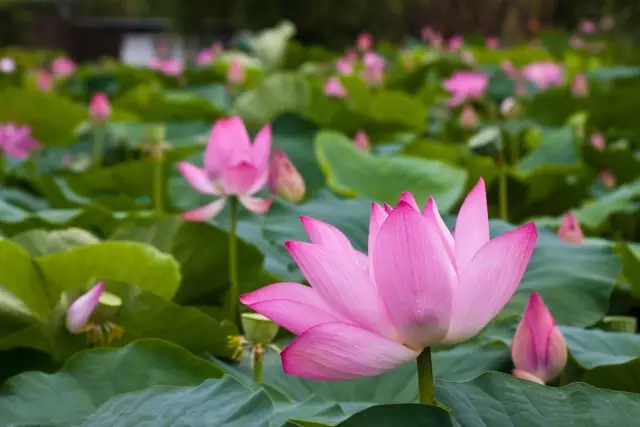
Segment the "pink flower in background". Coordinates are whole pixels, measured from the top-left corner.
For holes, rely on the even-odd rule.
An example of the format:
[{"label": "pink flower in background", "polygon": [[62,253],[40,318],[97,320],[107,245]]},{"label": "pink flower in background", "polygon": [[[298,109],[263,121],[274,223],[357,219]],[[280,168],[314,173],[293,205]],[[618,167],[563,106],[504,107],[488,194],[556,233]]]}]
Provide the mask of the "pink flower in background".
[{"label": "pink flower in background", "polygon": [[583,73],[578,73],[574,78],[573,82],[571,87],[573,96],[579,98],[588,97],[588,81],[586,77]]},{"label": "pink flower in background", "polygon": [[350,48],[346,49],[344,57],[349,63],[353,64],[357,62],[359,58],[358,52],[354,49],[353,48]]},{"label": "pink flower in background", "polygon": [[67,310],[66,319],[66,326],[69,331],[75,334],[78,334],[83,332],[88,324],[91,316],[98,305],[101,297],[104,291],[104,283],[99,283],[86,293],[75,300]]},{"label": "pink flower in background", "polygon": [[459,35],[455,35],[448,40],[447,44],[450,51],[456,51],[460,50],[463,46],[464,45],[464,41],[463,37]]},{"label": "pink flower in background", "polygon": [[558,85],[562,84],[564,80],[564,71],[561,65],[548,61],[546,62],[534,62],[529,64],[523,68],[522,73],[525,78],[535,84],[536,87],[542,90]]},{"label": "pink flower in background", "polygon": [[615,24],[614,18],[611,16],[607,15],[602,17],[600,24],[601,29],[605,31],[610,31],[608,30],[614,29],[613,28]]},{"label": "pink flower in background", "polygon": [[51,69],[52,72],[55,77],[60,77],[62,78],[67,77],[74,73],[76,66],[74,62],[70,59],[65,57],[59,57],[52,62]]},{"label": "pink flower in background", "polygon": [[227,71],[227,82],[232,85],[236,85],[244,83],[245,79],[245,71],[244,64],[240,60],[234,59],[230,61]]},{"label": "pink flower in background", "polygon": [[40,148],[40,143],[32,137],[29,126],[21,126],[10,123],[4,125],[0,125],[0,148],[8,157],[19,159],[27,159],[31,152]]},{"label": "pink flower in background", "polygon": [[5,57],[0,59],[0,73],[7,73],[5,74],[13,73],[13,71],[15,71],[16,66],[15,62],[12,58],[8,57]]},{"label": "pink flower in background", "polygon": [[591,34],[595,33],[596,29],[596,27],[593,21],[589,20],[582,20],[579,25],[579,28],[582,33],[587,34]]},{"label": "pink flower in background", "polygon": [[208,49],[202,49],[198,54],[196,58],[196,61],[197,65],[202,66],[210,65],[213,61],[215,57],[215,55],[212,49],[206,48]]},{"label": "pink flower in background", "polygon": [[462,129],[472,129],[476,127],[479,122],[479,118],[475,110],[472,105],[465,105],[462,110],[458,122]]},{"label": "pink flower in background", "polygon": [[575,35],[574,35],[570,37],[568,42],[571,48],[578,50],[583,48],[584,46],[584,42],[579,36]]},{"label": "pink flower in background", "polygon": [[276,283],[240,297],[242,303],[299,336],[282,351],[283,370],[288,374],[316,380],[335,380],[377,375],[416,358],[422,349],[437,344],[455,344],[473,337],[497,315],[514,293],[523,275],[533,251],[537,237],[536,225],[530,223],[490,240],[485,187],[482,178],[465,200],[457,217],[455,236],[446,228],[432,197],[421,212],[410,193],[404,193],[395,208],[373,204],[368,239],[368,256],[354,249],[345,235],[334,226],[303,216],[302,223],[312,243],[291,241],[284,244],[312,287],[291,283]]},{"label": "pink flower in background", "polygon": [[361,52],[365,52],[371,49],[373,44],[373,37],[370,33],[366,32],[362,32],[358,37],[356,43],[358,48]]},{"label": "pink flower in background", "polygon": [[437,33],[430,27],[426,26],[421,29],[420,34],[422,40],[424,41],[428,41],[432,40],[432,38],[436,36]]},{"label": "pink flower in background", "polygon": [[444,81],[444,87],[452,96],[449,102],[449,106],[456,106],[469,100],[480,98],[483,96],[487,88],[489,79],[487,75],[483,73],[470,71],[463,71],[461,72],[454,72],[452,76]]},{"label": "pink flower in background", "polygon": [[38,89],[43,92],[49,92],[53,90],[53,79],[51,75],[46,70],[42,69],[38,70],[36,80],[37,78],[36,84]]},{"label": "pink flower in background", "polygon": [[356,133],[356,134],[353,141],[355,147],[365,151],[369,151],[371,147],[369,138],[367,134],[363,131],[361,130]]},{"label": "pink flower in background", "polygon": [[608,169],[603,169],[598,173],[597,178],[598,181],[605,189],[610,190],[615,188],[617,180],[616,177],[612,171]]},{"label": "pink flower in background", "polygon": [[440,49],[444,46],[444,41],[443,37],[438,34],[436,34],[431,38],[430,43],[431,48],[436,49]]},{"label": "pink flower in background", "polygon": [[514,336],[511,348],[512,357],[515,368],[513,372],[513,376],[543,384],[552,381],[560,375],[564,369],[567,362],[567,346],[563,335],[557,326],[554,319],[538,293],[534,292],[531,296]]},{"label": "pink flower in background", "polygon": [[599,151],[603,151],[606,147],[606,142],[604,136],[600,133],[596,132],[591,135],[591,146],[595,149]]},{"label": "pink flower in background", "polygon": [[494,50],[499,48],[500,46],[500,39],[497,37],[487,37],[486,40],[486,47],[489,49]]},{"label": "pink flower in background", "polygon": [[513,77],[518,75],[519,74],[516,68],[513,63],[509,60],[503,60],[502,64],[501,65],[502,70],[509,76]]},{"label": "pink flower in background", "polygon": [[273,159],[271,163],[268,184],[270,190],[273,194],[277,195],[290,202],[296,203],[303,199],[305,194],[305,183],[303,178],[285,153],[278,148],[274,153]]},{"label": "pink flower in background", "polygon": [[185,212],[181,215],[187,221],[206,221],[216,216],[223,209],[228,197],[236,196],[241,203],[252,212],[258,214],[264,213],[270,208],[271,200],[253,196],[266,186],[269,174],[269,162],[271,147],[271,126],[267,125],[257,134],[252,144],[246,129],[241,119],[237,116],[218,120],[213,127],[207,147],[204,154],[204,169],[185,162],[180,162],[178,166],[180,171],[185,178],[198,192],[219,197],[214,202],[191,211]]},{"label": "pink flower in background", "polygon": [[349,75],[353,73],[353,66],[351,62],[346,58],[341,58],[336,61],[336,68],[339,74],[344,75]]},{"label": "pink flower in background", "polygon": [[347,94],[346,90],[342,84],[339,78],[335,77],[330,77],[326,82],[324,86],[324,94],[330,97],[345,98]]},{"label": "pink flower in background", "polygon": [[102,93],[95,93],[90,102],[90,112],[91,116],[94,121],[102,122],[107,121],[111,114],[111,106],[108,98],[106,94]]},{"label": "pink flower in background", "polygon": [[563,219],[561,224],[558,230],[558,237],[567,243],[574,244],[582,244],[584,241],[584,236],[580,224],[573,214],[572,212],[568,212]]},{"label": "pink flower in background", "polygon": [[384,77],[384,69],[386,65],[386,60],[381,56],[372,51],[364,53],[363,59],[364,69],[361,74],[362,79],[370,86],[377,86],[382,84]]},{"label": "pink flower in background", "polygon": [[148,66],[148,68],[156,71],[160,71],[162,68],[163,64],[163,60],[157,56],[153,56],[150,60]]},{"label": "pink flower in background", "polygon": [[183,73],[184,69],[183,63],[180,59],[176,58],[166,58],[163,62],[160,71],[170,76],[174,76],[175,77],[179,76]]}]

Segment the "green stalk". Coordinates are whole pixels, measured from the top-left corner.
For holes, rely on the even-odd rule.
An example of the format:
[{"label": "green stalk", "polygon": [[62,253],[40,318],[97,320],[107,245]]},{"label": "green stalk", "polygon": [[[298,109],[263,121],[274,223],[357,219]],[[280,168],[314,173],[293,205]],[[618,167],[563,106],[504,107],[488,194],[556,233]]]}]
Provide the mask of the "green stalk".
[{"label": "green stalk", "polygon": [[154,196],[153,201],[155,210],[157,214],[161,214],[163,210],[164,203],[163,198],[163,160],[162,155],[158,155],[156,152],[153,159],[154,165],[154,172],[153,181]]},{"label": "green stalk", "polygon": [[93,138],[94,136],[93,145],[93,163],[95,168],[99,168],[102,166],[103,158],[103,148],[105,136],[105,130],[103,124],[94,124],[93,131]]},{"label": "green stalk", "polygon": [[431,405],[435,404],[435,391],[431,355],[430,348],[426,347],[422,352],[417,359],[418,378],[419,400],[420,404],[427,404]]},{"label": "green stalk", "polygon": [[264,352],[261,347],[257,348],[254,348],[253,353],[253,378],[255,384],[261,384],[262,382],[263,366]]},{"label": "green stalk", "polygon": [[237,208],[238,201],[236,197],[230,197],[230,221],[229,244],[229,277],[230,281],[229,302],[229,317],[234,323],[237,319],[237,307],[239,296],[238,269],[237,238],[236,234],[237,222]]}]

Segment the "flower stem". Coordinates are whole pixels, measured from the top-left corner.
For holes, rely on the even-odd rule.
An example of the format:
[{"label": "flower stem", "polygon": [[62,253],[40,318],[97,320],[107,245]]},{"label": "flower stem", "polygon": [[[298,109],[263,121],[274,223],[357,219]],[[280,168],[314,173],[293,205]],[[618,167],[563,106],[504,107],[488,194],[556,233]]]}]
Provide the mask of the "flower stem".
[{"label": "flower stem", "polygon": [[154,164],[153,166],[154,170],[153,180],[153,184],[154,198],[153,196],[154,207],[157,214],[161,214],[163,210],[164,203],[163,198],[163,161],[162,156],[154,156],[153,160]]},{"label": "flower stem", "polygon": [[93,128],[93,161],[94,167],[99,168],[102,166],[103,156],[103,148],[105,136],[104,126],[101,124],[95,124]]},{"label": "flower stem", "polygon": [[230,197],[230,220],[229,243],[229,277],[230,281],[229,302],[229,319],[235,322],[237,313],[237,304],[239,296],[238,271],[237,236],[236,237],[237,219],[237,206],[238,202],[236,197]]},{"label": "flower stem", "polygon": [[503,221],[508,221],[508,197],[507,192],[508,172],[508,168],[506,162],[502,158],[502,163],[500,167],[499,186],[499,200],[500,216]]},{"label": "flower stem", "polygon": [[263,367],[264,353],[262,346],[258,346],[254,348],[252,353],[253,355],[252,366],[253,364],[253,378],[255,384],[261,384],[262,382]]},{"label": "flower stem", "polygon": [[426,347],[422,352],[417,359],[418,378],[419,400],[420,404],[429,404],[431,405],[435,403],[435,391],[430,348]]}]

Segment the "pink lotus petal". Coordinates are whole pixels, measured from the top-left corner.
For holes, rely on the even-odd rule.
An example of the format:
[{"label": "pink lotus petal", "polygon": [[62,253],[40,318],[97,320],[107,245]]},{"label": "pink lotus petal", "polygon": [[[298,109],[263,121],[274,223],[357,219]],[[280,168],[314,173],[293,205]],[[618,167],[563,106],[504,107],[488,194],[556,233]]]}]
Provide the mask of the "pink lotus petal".
[{"label": "pink lotus petal", "polygon": [[540,384],[544,385],[544,381],[536,376],[528,373],[526,372],[515,369],[511,372],[514,377],[526,380]]},{"label": "pink lotus petal", "polygon": [[423,214],[425,216],[431,215],[435,218],[438,229],[448,256],[450,260],[451,264],[455,266],[455,259],[454,250],[455,244],[453,236],[447,227],[439,213],[435,200],[431,196],[424,207]]},{"label": "pink lotus petal", "polygon": [[567,243],[574,244],[582,244],[584,241],[584,236],[580,224],[573,214],[572,212],[568,212],[563,219],[558,231],[558,235],[561,239]]},{"label": "pink lotus petal", "polygon": [[455,230],[455,251],[456,267],[459,274],[463,272],[473,257],[489,240],[489,226],[486,193],[484,180],[481,177],[480,180],[466,198],[462,205],[457,218]]},{"label": "pink lotus petal", "polygon": [[240,301],[245,305],[268,318],[296,335],[300,335],[310,328],[323,323],[334,322],[340,322],[349,323],[349,321],[329,307],[314,289],[295,283],[276,283],[241,296]]},{"label": "pink lotus petal", "polygon": [[380,229],[385,221],[388,217],[387,211],[375,203],[372,203],[372,209],[370,219],[368,241],[368,254],[370,259],[372,259],[376,240]]},{"label": "pink lotus petal", "polygon": [[110,117],[111,113],[111,106],[108,98],[106,94],[102,93],[95,93],[90,102],[90,113],[93,120],[101,122],[106,121]]},{"label": "pink lotus petal", "polygon": [[211,203],[190,211],[184,212],[180,215],[184,220],[194,222],[202,222],[207,221],[213,218],[219,214],[223,209],[226,202],[226,198],[221,198]]},{"label": "pink lotus petal", "polygon": [[221,177],[227,169],[241,161],[251,146],[249,136],[240,117],[232,117],[227,119],[220,119],[214,124],[208,144],[204,154],[204,163],[205,169],[212,178]]},{"label": "pink lotus petal", "polygon": [[413,208],[418,212],[420,212],[420,208],[418,206],[416,201],[412,194],[409,192],[403,192],[400,198],[400,202],[404,202],[406,203]]},{"label": "pink lotus petal", "polygon": [[357,264],[365,268],[369,265],[366,255],[360,253],[354,249],[346,236],[338,229],[331,225],[309,217],[301,216],[302,223],[313,244],[324,246],[335,253],[348,258]]},{"label": "pink lotus petal", "polygon": [[537,229],[534,223],[529,223],[493,239],[486,244],[476,253],[463,271],[459,271],[459,286],[456,290],[451,324],[444,343],[451,344],[465,341],[480,331],[499,313],[515,292],[527,266],[534,249],[537,237]]},{"label": "pink lotus petal", "polygon": [[389,321],[387,313],[374,284],[368,277],[367,270],[363,268],[350,257],[345,257],[341,251],[336,252],[329,247],[309,243],[288,241],[285,245],[307,280],[326,302],[336,311],[362,327],[390,338],[395,338],[395,331]]},{"label": "pink lotus petal", "polygon": [[282,353],[282,364],[284,372],[290,375],[316,380],[335,380],[377,375],[416,358],[419,353],[393,341],[354,325],[342,323],[324,323],[309,329],[285,348]]},{"label": "pink lotus petal", "polygon": [[265,199],[256,197],[246,196],[239,196],[238,199],[242,205],[246,207],[250,211],[255,214],[265,214],[269,209],[272,203],[272,199]]},{"label": "pink lotus petal", "polygon": [[232,195],[252,195],[265,186],[268,176],[268,169],[263,171],[259,169],[248,161],[244,161],[231,168],[227,169],[223,177],[223,182],[225,193]]},{"label": "pink lotus petal", "polygon": [[267,124],[257,134],[251,147],[252,157],[252,163],[259,168],[268,168],[271,150],[272,134],[271,125]]},{"label": "pink lotus petal", "polygon": [[401,341],[414,348],[422,348],[427,347],[443,338],[446,334],[451,314],[453,289],[457,286],[456,272],[446,252],[435,217],[431,215],[423,216],[407,203],[401,201],[385,221],[378,234],[373,255],[373,272],[380,294],[401,337]]},{"label": "pink lotus petal", "polygon": [[183,176],[191,185],[195,189],[201,193],[208,194],[218,194],[211,180],[207,174],[206,171],[187,162],[178,162],[178,168]]},{"label": "pink lotus petal", "polygon": [[96,285],[90,290],[75,300],[67,310],[66,321],[66,326],[69,331],[73,333],[80,333],[88,322],[93,312],[97,306],[100,298],[104,290],[104,283],[101,282]]}]

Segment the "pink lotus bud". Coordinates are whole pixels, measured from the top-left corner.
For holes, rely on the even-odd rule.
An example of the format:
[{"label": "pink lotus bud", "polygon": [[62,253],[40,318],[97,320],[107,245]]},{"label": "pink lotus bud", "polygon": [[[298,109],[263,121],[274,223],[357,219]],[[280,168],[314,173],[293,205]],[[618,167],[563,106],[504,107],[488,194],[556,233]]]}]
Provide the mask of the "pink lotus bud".
[{"label": "pink lotus bud", "polygon": [[499,38],[495,37],[487,37],[486,42],[486,47],[491,50],[494,50],[499,48],[500,46],[500,42]]},{"label": "pink lotus bud", "polygon": [[8,74],[13,72],[14,71],[16,67],[15,62],[12,58],[8,57],[5,57],[0,59],[0,73],[4,73]]},{"label": "pink lotus bud", "polygon": [[353,66],[351,62],[349,62],[349,60],[345,58],[341,58],[336,61],[336,68],[339,74],[345,75],[349,75],[353,73]]},{"label": "pink lotus bud", "polygon": [[608,169],[603,169],[597,174],[597,179],[600,183],[605,189],[609,190],[613,189],[616,185],[616,178],[612,171]]},{"label": "pink lotus bud", "polygon": [[285,153],[278,148],[274,153],[273,159],[270,166],[268,184],[271,192],[293,203],[297,203],[304,197],[305,191],[305,184],[303,178]]},{"label": "pink lotus bud", "polygon": [[368,136],[364,131],[360,130],[356,134],[353,141],[355,147],[365,151],[369,151],[370,149],[370,141]]},{"label": "pink lotus bud", "polygon": [[467,130],[475,128],[479,124],[479,119],[473,106],[469,105],[465,105],[463,108],[458,121],[461,128]]},{"label": "pink lotus bud", "polygon": [[90,110],[91,116],[94,121],[102,122],[107,121],[111,114],[111,106],[108,98],[106,94],[102,93],[97,93],[93,95],[90,104]]},{"label": "pink lotus bud", "polygon": [[373,37],[370,33],[366,32],[363,32],[358,36],[357,41],[357,46],[360,51],[363,52],[370,50],[373,44]]},{"label": "pink lotus bud", "polygon": [[40,91],[44,92],[48,92],[52,91],[53,87],[53,80],[51,75],[45,70],[39,70],[37,77],[37,86]]},{"label": "pink lotus bud", "polygon": [[599,151],[603,151],[604,150],[606,146],[606,142],[604,136],[600,133],[597,132],[591,135],[591,143],[592,147]]},{"label": "pink lotus bud", "polygon": [[74,62],[68,58],[64,57],[61,57],[54,60],[51,66],[51,70],[54,76],[64,78],[74,73],[76,66]]},{"label": "pink lotus bud", "polygon": [[197,65],[204,66],[209,65],[213,62],[214,58],[214,52],[210,49],[202,49],[198,54],[196,58],[196,61]]},{"label": "pink lotus bud", "polygon": [[170,76],[176,77],[181,75],[184,71],[184,67],[181,60],[177,58],[168,58],[163,61],[160,71],[161,71]]},{"label": "pink lotus bud", "polygon": [[570,37],[568,42],[571,48],[578,50],[583,48],[584,46],[584,42],[579,36],[575,35],[574,35]]},{"label": "pink lotus bud", "polygon": [[516,68],[510,60],[504,60],[502,63],[501,67],[504,72],[509,76],[513,77],[517,75],[518,73]]},{"label": "pink lotus bud", "polygon": [[227,72],[227,82],[232,85],[241,84],[245,81],[245,71],[243,63],[239,60],[235,59],[229,63],[229,66]]},{"label": "pink lotus bud", "polygon": [[104,290],[104,283],[101,282],[96,285],[86,293],[75,300],[67,310],[66,321],[66,328],[72,333],[76,334],[81,333],[89,321],[91,316],[98,304],[101,296]]},{"label": "pink lotus bud", "polygon": [[602,18],[600,24],[601,29],[605,31],[609,31],[610,30],[614,27],[615,23],[614,18],[608,15],[603,17]]},{"label": "pink lotus bud", "polygon": [[511,351],[514,367],[513,376],[545,384],[557,378],[562,372],[567,362],[567,346],[563,335],[557,326],[551,314],[538,293],[534,292],[531,296],[520,322],[517,328],[512,342]]},{"label": "pink lotus bud", "polygon": [[584,236],[580,225],[578,221],[575,217],[572,212],[568,212],[565,216],[558,230],[558,235],[561,239],[567,243],[576,244],[582,244],[584,241]]},{"label": "pink lotus bud", "polygon": [[330,77],[326,82],[324,86],[324,92],[328,97],[346,98],[347,94],[346,90],[339,79],[336,77]]},{"label": "pink lotus bud", "polygon": [[586,77],[583,73],[578,73],[574,78],[572,85],[572,93],[574,97],[581,98],[588,96],[588,81]]},{"label": "pink lotus bud", "polygon": [[422,40],[424,41],[428,41],[432,40],[433,37],[436,36],[436,32],[430,27],[426,26],[421,29],[420,35]]},{"label": "pink lotus bud", "polygon": [[459,35],[455,35],[449,39],[447,43],[448,45],[448,49],[451,51],[457,51],[461,49],[464,43],[464,39],[460,36]]},{"label": "pink lotus bud", "polygon": [[591,34],[595,33],[596,29],[596,27],[593,21],[589,20],[584,20],[580,22],[579,27],[581,32],[585,34]]}]

